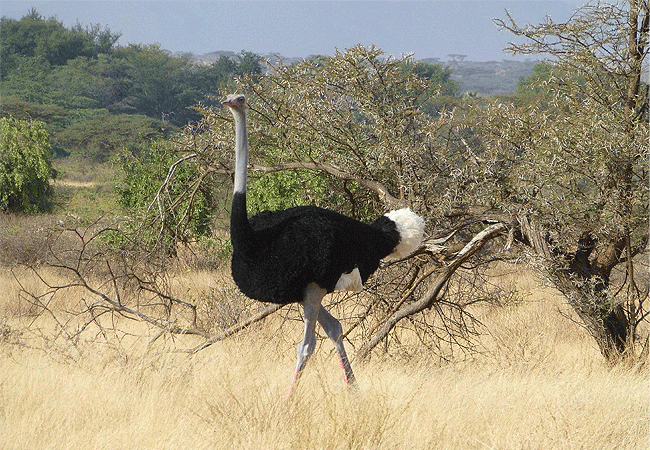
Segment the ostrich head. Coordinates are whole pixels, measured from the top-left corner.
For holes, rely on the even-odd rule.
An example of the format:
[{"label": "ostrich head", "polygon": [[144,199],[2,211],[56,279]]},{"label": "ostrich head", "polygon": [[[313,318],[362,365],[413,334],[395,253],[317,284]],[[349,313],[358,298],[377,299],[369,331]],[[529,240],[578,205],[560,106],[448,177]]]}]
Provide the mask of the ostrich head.
[{"label": "ostrich head", "polygon": [[222,101],[222,105],[229,107],[233,113],[238,112],[236,113],[244,114],[246,110],[246,100],[244,94],[231,94],[226,97],[226,100]]}]

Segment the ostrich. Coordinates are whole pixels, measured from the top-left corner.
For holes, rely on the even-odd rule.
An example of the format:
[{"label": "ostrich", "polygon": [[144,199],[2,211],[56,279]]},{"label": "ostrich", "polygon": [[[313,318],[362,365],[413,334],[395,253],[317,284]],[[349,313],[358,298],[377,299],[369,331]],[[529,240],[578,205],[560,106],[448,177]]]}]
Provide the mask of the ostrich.
[{"label": "ostrich", "polygon": [[297,347],[297,363],[291,386],[297,382],[316,344],[315,330],[316,322],[320,324],[329,338],[333,341],[346,382],[354,385],[355,378],[343,345],[341,323],[321,305],[322,298],[328,293],[347,290],[360,291],[369,277],[378,267],[381,260],[386,257],[399,258],[407,256],[419,247],[423,236],[424,220],[407,208],[389,212],[369,225],[333,211],[314,206],[301,206],[279,211],[266,211],[248,219],[246,204],[246,185],[248,158],[248,144],[246,122],[246,102],[245,95],[230,95],[221,103],[233,113],[235,124],[235,174],[230,227],[232,246],[232,277],[241,291],[252,299],[279,304],[301,302],[304,312],[304,337]]}]

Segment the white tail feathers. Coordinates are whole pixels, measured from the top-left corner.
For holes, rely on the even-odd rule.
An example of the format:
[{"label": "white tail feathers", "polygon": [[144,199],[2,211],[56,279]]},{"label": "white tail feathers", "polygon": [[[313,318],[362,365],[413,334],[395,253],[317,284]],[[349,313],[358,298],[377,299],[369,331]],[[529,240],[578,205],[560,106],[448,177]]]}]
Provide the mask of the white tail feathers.
[{"label": "white tail feathers", "polygon": [[425,224],[425,220],[416,214],[408,208],[401,209],[388,212],[385,216],[394,222],[400,235],[400,241],[394,250],[387,258],[400,259],[409,255],[419,248],[422,242],[424,233]]}]

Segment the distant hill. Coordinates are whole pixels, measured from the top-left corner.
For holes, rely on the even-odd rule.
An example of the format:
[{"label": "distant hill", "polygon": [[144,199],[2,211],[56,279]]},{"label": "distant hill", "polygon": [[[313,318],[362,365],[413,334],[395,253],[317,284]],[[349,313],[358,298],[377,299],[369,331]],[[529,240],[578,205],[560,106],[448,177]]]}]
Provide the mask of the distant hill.
[{"label": "distant hill", "polygon": [[453,68],[452,79],[458,81],[460,92],[473,92],[482,95],[489,95],[515,92],[520,79],[530,77],[533,73],[533,67],[540,62],[536,60],[518,61],[510,60],[478,62],[459,60],[441,62],[437,58],[421,60],[430,64],[441,64]]},{"label": "distant hill", "polygon": [[[479,62],[469,61],[459,58],[449,61],[442,61],[438,58],[427,58],[420,61],[431,64],[439,64],[453,68],[452,78],[458,83],[461,93],[471,92],[481,95],[489,95],[515,92],[520,79],[531,76],[533,72],[533,67],[540,61],[534,60],[518,61],[510,60]],[[198,63],[211,64],[223,56],[238,60],[237,53],[230,51],[215,51],[197,56],[191,53],[176,54],[176,56],[185,56]],[[275,66],[279,62],[286,65],[312,58],[288,57],[275,53],[259,55]]]},{"label": "distant hill", "polygon": [[[197,55],[190,52],[181,52],[173,53],[172,56],[181,57],[181,56],[186,57],[195,62],[201,64],[211,64],[215,62],[220,58],[224,56],[236,61],[240,58],[236,52],[230,51],[214,51],[205,54]],[[275,53],[268,54],[258,55],[265,60],[268,60],[271,64],[275,65],[281,62],[285,65],[289,65],[306,59],[309,59],[313,56],[308,56],[307,58],[295,57],[288,57]]]}]

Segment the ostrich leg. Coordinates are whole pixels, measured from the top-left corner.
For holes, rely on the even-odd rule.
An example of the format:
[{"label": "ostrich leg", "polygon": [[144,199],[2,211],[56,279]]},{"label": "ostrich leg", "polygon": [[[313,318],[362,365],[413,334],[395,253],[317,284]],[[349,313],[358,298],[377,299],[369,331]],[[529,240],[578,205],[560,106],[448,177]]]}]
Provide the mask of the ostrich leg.
[{"label": "ostrich leg", "polygon": [[355,385],[355,378],[344,347],[342,339],[342,328],[340,322],[325,309],[321,303],[323,297],[327,292],[312,282],[305,290],[304,299],[302,303],[304,312],[305,329],[303,341],[297,345],[297,361],[296,368],[290,389],[290,393],[299,379],[306,364],[309,358],[314,351],[316,342],[315,331],[316,322],[320,323],[328,336],[333,342],[338,355],[345,382],[350,385]]},{"label": "ostrich leg", "polygon": [[291,390],[298,380],[309,358],[314,351],[316,342],[315,329],[321,307],[321,300],[327,291],[314,283],[310,283],[305,290],[303,302],[304,318],[305,328],[303,341],[297,345],[297,361],[296,368],[291,386]]},{"label": "ostrich leg", "polygon": [[350,385],[355,385],[355,378],[345,350],[342,338],[342,328],[339,320],[332,316],[321,304],[318,316],[318,321],[321,325],[330,339],[334,342],[335,349],[339,357],[339,361],[342,369],[345,382]]}]

